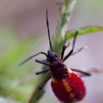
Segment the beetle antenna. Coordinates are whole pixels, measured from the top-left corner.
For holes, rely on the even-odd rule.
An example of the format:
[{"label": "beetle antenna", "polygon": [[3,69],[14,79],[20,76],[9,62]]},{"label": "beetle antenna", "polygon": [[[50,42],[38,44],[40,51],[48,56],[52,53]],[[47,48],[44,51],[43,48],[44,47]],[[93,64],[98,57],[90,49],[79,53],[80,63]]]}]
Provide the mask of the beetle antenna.
[{"label": "beetle antenna", "polygon": [[36,56],[40,54],[44,54],[47,58],[47,54],[44,52],[40,52],[38,53],[33,55],[29,57],[19,64],[19,66],[23,65],[25,63]]},{"label": "beetle antenna", "polygon": [[51,40],[50,35],[49,25],[48,18],[48,10],[46,8],[46,21],[48,34],[49,41],[50,49],[53,51]]}]

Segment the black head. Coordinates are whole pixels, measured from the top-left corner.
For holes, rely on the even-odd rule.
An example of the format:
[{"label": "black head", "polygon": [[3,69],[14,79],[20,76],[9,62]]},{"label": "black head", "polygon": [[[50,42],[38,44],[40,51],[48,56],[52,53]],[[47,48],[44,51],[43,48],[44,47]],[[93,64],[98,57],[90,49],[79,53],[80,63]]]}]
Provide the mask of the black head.
[{"label": "black head", "polygon": [[52,62],[56,60],[57,60],[57,54],[53,51],[48,51],[47,56],[47,60],[48,62]]}]

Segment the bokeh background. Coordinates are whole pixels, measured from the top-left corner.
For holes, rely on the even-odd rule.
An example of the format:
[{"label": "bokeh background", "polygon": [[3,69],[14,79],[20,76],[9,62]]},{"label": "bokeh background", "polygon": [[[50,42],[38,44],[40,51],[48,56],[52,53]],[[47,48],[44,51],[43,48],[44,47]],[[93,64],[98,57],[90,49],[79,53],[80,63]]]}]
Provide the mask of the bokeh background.
[{"label": "bokeh background", "polygon": [[[41,69],[41,65],[34,63],[34,59],[30,61],[24,65],[18,68],[18,64],[23,60],[29,56],[38,52],[38,51],[42,51],[46,52],[49,48],[47,34],[47,30],[45,20],[45,11],[47,7],[49,12],[49,16],[50,30],[51,34],[55,33],[56,26],[59,15],[58,8],[56,4],[57,0],[22,0],[0,0],[0,94],[1,98],[0,99],[0,103],[12,103],[12,98],[16,101],[22,101],[27,102],[32,93],[36,86],[36,84],[39,78],[39,76],[35,76],[35,72],[40,70]],[[100,67],[97,69],[101,69],[101,73],[93,73],[91,77],[83,78],[85,82],[87,89],[87,95],[85,99],[79,103],[102,103],[103,101],[103,76],[102,72],[103,66],[103,32],[99,32],[101,33],[96,33],[79,37],[78,37],[76,45],[76,49],[82,46],[86,45],[88,48],[80,53],[72,57],[64,63],[69,67],[79,68],[83,67],[85,71],[92,67]],[[80,27],[84,26],[95,25],[103,25],[103,0],[77,0],[77,3],[71,16],[71,19],[69,23],[68,30],[71,29]],[[60,101],[54,96],[50,86],[50,81],[49,81],[46,86],[46,92],[45,94],[39,102],[40,103],[60,103]],[[40,55],[40,56],[36,57],[39,59],[43,59],[45,57]],[[67,52],[70,50],[68,48]]]}]

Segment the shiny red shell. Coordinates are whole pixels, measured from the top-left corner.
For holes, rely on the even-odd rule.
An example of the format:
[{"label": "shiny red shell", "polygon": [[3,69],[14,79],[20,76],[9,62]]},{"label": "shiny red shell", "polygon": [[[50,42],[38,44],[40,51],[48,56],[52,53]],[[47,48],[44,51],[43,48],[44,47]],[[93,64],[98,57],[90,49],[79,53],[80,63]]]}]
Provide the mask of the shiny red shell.
[{"label": "shiny red shell", "polygon": [[81,78],[78,74],[70,70],[70,72],[69,72],[67,77],[63,79],[58,81],[59,80],[57,80],[52,77],[52,79],[51,83],[52,89],[54,93],[58,98],[59,100],[65,103],[70,103],[82,100],[84,97],[86,93],[86,89],[85,88],[84,83]]}]

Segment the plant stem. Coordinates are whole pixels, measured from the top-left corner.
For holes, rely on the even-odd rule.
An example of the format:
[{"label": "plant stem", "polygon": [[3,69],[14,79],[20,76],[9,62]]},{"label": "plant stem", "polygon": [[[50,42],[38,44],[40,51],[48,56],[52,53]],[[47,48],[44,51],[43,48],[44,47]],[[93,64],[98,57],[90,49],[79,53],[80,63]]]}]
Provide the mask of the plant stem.
[{"label": "plant stem", "polygon": [[51,75],[50,72],[48,73],[47,74],[42,76],[42,79],[38,84],[36,88],[32,94],[30,99],[29,99],[28,103],[36,103],[40,98],[40,96],[41,98],[44,93],[45,92],[44,89],[40,90],[39,89],[42,84],[45,80],[47,78],[48,78],[49,75]]},{"label": "plant stem", "polygon": [[[60,13],[60,20],[59,18],[58,23],[56,28],[56,32],[54,36],[53,35],[53,39],[54,51],[57,53],[59,53],[63,45],[65,36],[64,36],[67,30],[67,28],[71,15],[71,14],[76,3],[76,0],[64,0],[64,1],[60,10],[61,10]],[[58,36],[58,40],[57,38]]]},{"label": "plant stem", "polygon": [[[53,37],[53,42],[54,48],[53,48],[56,53],[60,52],[61,49],[63,44],[64,39],[63,36],[66,32],[67,30],[67,26],[70,19],[70,15],[73,10],[75,2],[77,1],[75,0],[64,0],[63,4],[62,5],[60,13],[61,11],[61,18],[58,22],[55,34]],[[41,93],[39,90],[40,85],[44,82],[43,81],[50,75],[48,72],[47,74],[43,74],[42,77],[41,75],[42,79],[40,83],[39,82],[31,97],[30,98],[29,102],[27,103],[37,103],[37,101],[41,98],[44,93],[44,89],[43,88]],[[43,69],[46,67],[41,68]],[[58,40],[57,38],[58,36]]]}]

